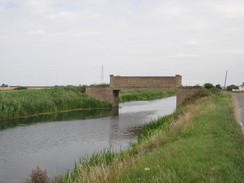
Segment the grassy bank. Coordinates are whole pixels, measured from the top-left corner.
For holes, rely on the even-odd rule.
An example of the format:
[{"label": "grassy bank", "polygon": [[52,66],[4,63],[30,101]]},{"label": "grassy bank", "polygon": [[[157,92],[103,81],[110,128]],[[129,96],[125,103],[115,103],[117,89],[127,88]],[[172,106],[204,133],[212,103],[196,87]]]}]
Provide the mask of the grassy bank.
[{"label": "grassy bank", "polygon": [[157,99],[164,98],[176,95],[176,92],[174,91],[166,91],[148,90],[130,90],[128,91],[121,91],[120,94],[119,98],[120,102],[134,101],[143,100],[152,100]]},{"label": "grassy bank", "polygon": [[107,103],[98,101],[88,96],[81,92],[84,89],[81,87],[60,87],[56,88],[37,90],[29,90],[7,91],[0,91],[0,119],[16,118],[17,117],[33,115],[37,114],[54,112],[78,109],[104,108],[108,108],[112,106]]},{"label": "grassy bank", "polygon": [[62,181],[65,182],[109,182],[113,183],[118,182],[187,182],[243,182],[244,178],[244,138],[239,127],[234,118],[233,105],[231,95],[221,94],[210,95],[188,104],[180,108],[173,114],[163,118],[146,126],[138,138],[138,143],[132,145],[131,149],[117,154],[108,151],[98,154],[94,154],[89,160],[82,160],[75,166],[74,171],[66,174]]}]

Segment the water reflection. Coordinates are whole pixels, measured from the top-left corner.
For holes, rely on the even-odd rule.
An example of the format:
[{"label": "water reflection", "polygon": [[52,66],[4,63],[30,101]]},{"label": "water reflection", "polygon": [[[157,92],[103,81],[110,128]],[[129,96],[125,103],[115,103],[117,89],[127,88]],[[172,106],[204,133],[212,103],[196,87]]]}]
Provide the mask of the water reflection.
[{"label": "water reflection", "polygon": [[13,119],[7,120],[0,120],[0,130],[3,130],[8,128],[12,128],[18,126],[28,125],[38,123],[46,122],[63,121],[68,121],[79,120],[90,119],[101,118],[103,117],[117,115],[118,113],[118,109],[112,109],[114,110],[106,109],[101,109],[99,110],[77,110],[73,111],[61,112],[49,114],[45,114],[33,116],[26,117]]}]

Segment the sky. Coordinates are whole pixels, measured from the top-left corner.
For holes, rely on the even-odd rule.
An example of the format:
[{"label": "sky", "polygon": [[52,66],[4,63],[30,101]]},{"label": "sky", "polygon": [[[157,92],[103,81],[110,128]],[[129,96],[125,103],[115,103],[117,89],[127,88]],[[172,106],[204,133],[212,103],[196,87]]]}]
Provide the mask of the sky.
[{"label": "sky", "polygon": [[169,76],[182,75],[182,84],[186,86],[201,85],[208,83],[224,85],[226,72],[227,70],[227,85],[241,85],[244,81],[244,0],[239,0],[0,0],[0,84],[30,86],[77,85],[98,84],[102,82],[109,83],[109,75],[134,76]]}]

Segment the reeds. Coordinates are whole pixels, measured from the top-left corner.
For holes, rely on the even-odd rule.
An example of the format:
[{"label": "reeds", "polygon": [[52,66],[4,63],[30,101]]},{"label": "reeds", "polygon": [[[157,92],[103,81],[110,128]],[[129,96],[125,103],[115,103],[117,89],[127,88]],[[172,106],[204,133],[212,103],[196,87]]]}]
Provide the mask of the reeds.
[{"label": "reeds", "polygon": [[86,94],[82,93],[84,87],[59,87],[55,88],[39,90],[30,90],[8,91],[0,91],[0,119],[6,119],[32,115],[44,113],[50,113],[75,109],[83,109],[106,108],[110,108],[111,104],[104,102],[99,101],[86,95]]}]

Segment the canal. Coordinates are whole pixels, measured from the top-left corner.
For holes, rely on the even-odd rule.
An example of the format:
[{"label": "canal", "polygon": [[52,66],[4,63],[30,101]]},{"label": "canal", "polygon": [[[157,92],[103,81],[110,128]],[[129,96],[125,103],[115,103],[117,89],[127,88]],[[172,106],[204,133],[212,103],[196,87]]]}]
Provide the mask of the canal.
[{"label": "canal", "polygon": [[176,107],[176,97],[170,97],[168,98],[150,101],[139,101],[120,104],[119,115],[113,115],[112,111],[106,110],[82,111],[73,111],[61,113],[57,113],[50,115],[44,115],[7,121],[0,121],[0,183],[15,183],[24,182],[34,168],[38,166],[42,169],[46,169],[49,175],[58,174],[62,174],[73,168],[74,162],[81,157],[88,156],[95,152],[100,152],[106,148],[110,148],[114,151],[119,151],[128,147],[130,143],[136,141],[137,138],[136,133],[137,129],[150,122],[161,117],[172,113]]}]

